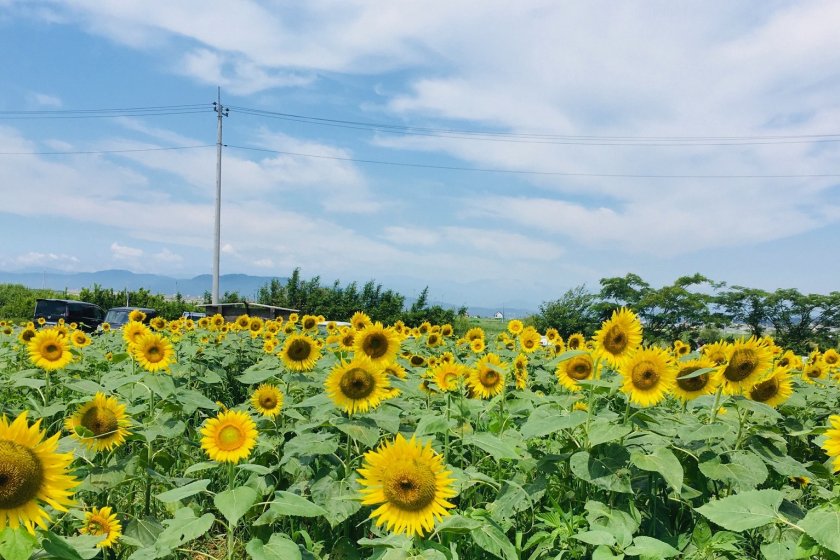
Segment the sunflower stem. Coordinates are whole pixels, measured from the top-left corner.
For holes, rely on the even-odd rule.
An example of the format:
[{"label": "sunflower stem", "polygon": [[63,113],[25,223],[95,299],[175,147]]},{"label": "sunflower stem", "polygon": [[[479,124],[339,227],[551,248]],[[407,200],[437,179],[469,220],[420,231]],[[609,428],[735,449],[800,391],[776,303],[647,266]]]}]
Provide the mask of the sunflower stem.
[{"label": "sunflower stem", "polygon": [[[144,508],[144,515],[149,516],[151,512],[151,487],[152,483],[151,476],[151,472],[153,460],[153,453],[152,442],[151,440],[147,443],[146,478]],[[154,413],[154,394],[150,389],[149,402],[149,414],[148,423],[150,426]]]},{"label": "sunflower stem", "polygon": [[711,424],[715,422],[720,404],[721,397],[723,389],[722,383],[718,388],[715,395],[715,399],[713,403],[712,408],[710,412],[710,417],[708,423]]},{"label": "sunflower stem", "polygon": [[[585,425],[586,441],[586,448],[590,449],[589,438],[590,426],[593,414],[595,386],[593,384],[589,384],[588,388],[587,417]],[[595,380],[598,370],[599,360],[595,360],[592,373],[592,379]]]},{"label": "sunflower stem", "polygon": [[628,394],[623,420],[623,425],[627,425],[630,415],[631,406],[631,402]]},{"label": "sunflower stem", "polygon": [[750,410],[745,410],[743,416],[741,413],[740,407],[738,407],[739,426],[735,442],[735,446],[734,449],[737,450],[739,449],[742,443],[743,428],[750,413]]},{"label": "sunflower stem", "polygon": [[[235,527],[233,523],[228,523],[227,528],[227,556],[228,560],[232,560],[233,556],[234,542],[234,533]],[[235,483],[235,476],[234,463],[228,463],[228,490],[233,491]]]}]

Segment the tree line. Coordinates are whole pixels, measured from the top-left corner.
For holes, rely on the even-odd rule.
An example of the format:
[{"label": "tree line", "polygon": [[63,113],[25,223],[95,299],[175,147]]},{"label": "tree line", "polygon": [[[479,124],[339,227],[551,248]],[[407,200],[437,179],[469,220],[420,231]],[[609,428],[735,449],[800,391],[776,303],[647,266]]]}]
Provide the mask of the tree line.
[{"label": "tree line", "polygon": [[700,274],[680,277],[672,284],[656,289],[636,274],[600,279],[600,291],[594,292],[581,285],[569,290],[558,299],[543,303],[534,318],[535,325],[541,329],[554,326],[563,336],[576,332],[591,335],[617,307],[628,307],[638,314],[644,325],[646,339],[667,342],[680,339],[696,345],[726,337],[725,329],[737,324],[749,335],[772,335],[778,345],[805,353],[816,347],[823,349],[837,346],[840,329],[840,292],[834,291],[828,294],[804,294],[795,289],[778,289],[772,292],[714,281]]}]

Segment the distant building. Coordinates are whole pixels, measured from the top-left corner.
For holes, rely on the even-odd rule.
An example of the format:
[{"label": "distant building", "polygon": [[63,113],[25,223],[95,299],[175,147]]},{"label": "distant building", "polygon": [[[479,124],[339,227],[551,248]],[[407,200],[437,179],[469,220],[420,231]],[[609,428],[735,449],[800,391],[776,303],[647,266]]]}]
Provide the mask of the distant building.
[{"label": "distant building", "polygon": [[504,315],[502,312],[498,311],[497,311],[494,316],[495,319],[504,319]]}]

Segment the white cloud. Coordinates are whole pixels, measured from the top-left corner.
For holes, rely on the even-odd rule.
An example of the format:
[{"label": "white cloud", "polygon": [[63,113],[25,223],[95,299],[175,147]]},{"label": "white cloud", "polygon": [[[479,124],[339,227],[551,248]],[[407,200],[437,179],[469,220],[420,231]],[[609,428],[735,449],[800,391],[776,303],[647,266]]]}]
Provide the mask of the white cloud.
[{"label": "white cloud", "polygon": [[32,251],[15,257],[11,261],[10,265],[14,268],[42,267],[53,268],[69,271],[77,268],[80,262],[79,258],[75,256],[62,253],[46,253]]},{"label": "white cloud", "polygon": [[183,262],[184,258],[180,255],[173,252],[167,248],[163,248],[162,250],[154,254],[153,257],[156,260],[162,263],[171,264],[178,264]]},{"label": "white cloud", "polygon": [[116,242],[113,242],[110,247],[113,257],[118,260],[132,260],[142,256],[143,254],[143,250],[138,248],[122,245]]},{"label": "white cloud", "polygon": [[59,108],[63,106],[62,100],[58,96],[35,92],[29,94],[30,102],[38,107],[47,108]]}]

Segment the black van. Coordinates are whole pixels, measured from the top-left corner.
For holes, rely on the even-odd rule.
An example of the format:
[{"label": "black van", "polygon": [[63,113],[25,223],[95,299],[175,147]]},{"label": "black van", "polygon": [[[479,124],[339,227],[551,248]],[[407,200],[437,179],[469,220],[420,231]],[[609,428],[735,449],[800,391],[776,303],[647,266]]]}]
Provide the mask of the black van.
[{"label": "black van", "polygon": [[151,308],[133,307],[116,307],[109,309],[105,316],[105,320],[112,328],[118,328],[129,322],[129,315],[131,311],[137,310],[142,311],[145,315],[144,323],[148,323],[152,319],[158,316],[157,310]]},{"label": "black van", "polygon": [[64,319],[65,323],[77,323],[80,329],[89,332],[94,331],[103,321],[105,313],[98,305],[80,301],[59,299],[37,299],[34,315],[36,323],[40,317],[46,320],[46,325],[56,325],[59,319]]}]

